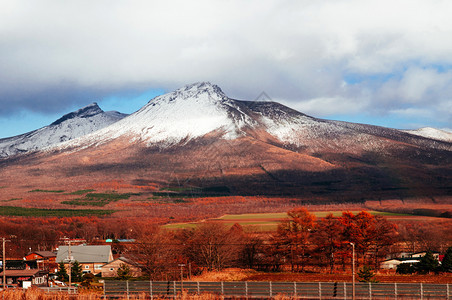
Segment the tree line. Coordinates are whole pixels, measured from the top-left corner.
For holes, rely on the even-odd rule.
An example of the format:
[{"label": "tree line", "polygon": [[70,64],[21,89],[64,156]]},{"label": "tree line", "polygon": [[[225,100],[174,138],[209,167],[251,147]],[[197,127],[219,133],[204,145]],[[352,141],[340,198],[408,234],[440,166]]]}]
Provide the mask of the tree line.
[{"label": "tree line", "polygon": [[162,220],[130,218],[125,219],[115,218],[82,217],[62,218],[0,218],[0,235],[8,237],[7,250],[7,257],[22,257],[30,250],[53,250],[60,244],[63,237],[85,239],[88,244],[103,243],[106,238],[117,239],[135,239],[134,243],[112,243],[113,253],[129,256],[142,264],[147,274],[154,279],[165,279],[172,276],[178,276],[179,265],[189,266],[193,274],[202,270],[218,270],[229,267],[249,268],[266,271],[278,271],[287,270],[296,272],[311,271],[345,271],[351,267],[352,243],[355,248],[357,264],[378,268],[382,260],[392,253],[432,250],[444,252],[451,244],[451,229],[441,223],[420,223],[400,222],[396,224],[381,216],[376,216],[364,211],[355,214],[347,211],[337,217],[330,214],[323,218],[317,218],[304,207],[289,209],[287,220],[280,223],[275,232],[257,232],[244,229],[238,224],[229,227],[217,222],[204,222],[193,228],[174,230],[168,230],[161,227]]},{"label": "tree line", "polygon": [[352,242],[355,246],[356,257],[358,263],[377,267],[380,263],[390,252],[390,248],[397,243],[399,237],[396,226],[380,216],[374,216],[364,210],[356,215],[350,212],[345,212],[339,217],[334,217],[331,213],[324,218],[318,219],[305,208],[294,208],[288,212],[289,218],[279,224],[275,233],[259,233],[246,231],[238,224],[228,227],[218,222],[205,222],[194,228],[174,231],[169,231],[156,227],[140,239],[132,251],[138,260],[142,262],[151,278],[158,279],[163,274],[167,275],[170,270],[181,264],[190,264],[194,269],[220,270],[227,267],[237,267],[268,271],[279,271],[283,270],[300,271],[326,269],[333,273],[336,269],[345,270],[349,267],[352,254]]},{"label": "tree line", "polygon": [[[276,231],[271,233],[254,232],[245,230],[238,224],[229,227],[219,222],[205,222],[193,228],[177,230],[166,230],[156,226],[142,236],[132,248],[126,249],[127,253],[142,263],[149,277],[156,280],[161,279],[178,278],[179,265],[190,266],[190,272],[195,273],[204,270],[219,270],[229,267],[257,269],[261,271],[324,272],[350,271],[353,252],[353,243],[357,266],[379,269],[380,264],[387,256],[408,250],[411,246],[400,233],[397,226],[382,216],[373,215],[365,211],[355,214],[348,211],[337,217],[330,214],[323,218],[317,218],[304,207],[291,209],[288,213],[288,218],[279,224]],[[415,272],[424,273],[423,259]],[[437,269],[433,271],[452,271],[452,269]],[[451,240],[445,240],[450,247]]]}]

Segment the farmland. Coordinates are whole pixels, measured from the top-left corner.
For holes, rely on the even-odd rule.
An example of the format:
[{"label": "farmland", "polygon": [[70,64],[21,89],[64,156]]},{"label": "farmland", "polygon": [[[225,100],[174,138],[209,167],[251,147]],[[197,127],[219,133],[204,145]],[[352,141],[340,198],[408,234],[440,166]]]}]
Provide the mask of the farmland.
[{"label": "farmland", "polygon": [[[192,228],[205,221],[221,223],[228,226],[231,226],[237,223],[245,228],[252,229],[259,231],[274,231],[280,222],[288,218],[287,212],[280,212],[278,213],[266,213],[244,214],[227,214],[220,217],[203,220],[199,222],[177,223],[165,225],[165,228],[171,229]],[[376,216],[384,216],[389,220],[416,220],[420,217],[407,214],[394,213],[375,211],[367,211]],[[343,211],[315,211],[311,213],[317,218],[323,218],[330,214],[336,217],[341,216]],[[359,213],[359,211],[350,211],[354,214]]]}]

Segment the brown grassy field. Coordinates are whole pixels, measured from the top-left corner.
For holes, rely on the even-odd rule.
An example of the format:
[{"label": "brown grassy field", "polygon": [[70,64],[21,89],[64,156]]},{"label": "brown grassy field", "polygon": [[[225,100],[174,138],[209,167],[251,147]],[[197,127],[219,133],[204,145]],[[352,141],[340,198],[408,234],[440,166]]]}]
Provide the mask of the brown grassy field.
[{"label": "brown grassy field", "polygon": [[[206,272],[191,279],[193,281],[259,281],[308,282],[352,282],[352,275],[350,273],[338,273],[334,274],[322,273],[293,273],[289,272],[271,273],[258,272],[254,270],[245,270],[232,268],[217,272]],[[398,283],[415,283],[419,282],[428,283],[437,283],[441,284],[452,283],[452,274],[408,275],[400,275],[393,272],[383,272],[383,271],[376,274],[375,280],[379,282]]]},{"label": "brown grassy field", "polygon": [[[46,293],[38,289],[20,290],[9,290],[0,292],[0,298],[7,300],[95,300],[104,299],[102,294],[89,291],[80,290],[80,293],[76,295],[73,295],[65,293]],[[181,294],[183,295],[179,295],[178,299],[187,300],[200,300],[221,299],[221,297],[217,295],[206,294],[196,295],[190,295],[186,293]],[[118,300],[135,299],[150,299],[144,295],[131,296],[124,295],[124,297],[114,298]],[[153,297],[153,299],[158,300],[163,299],[169,299],[163,297],[161,298],[157,297]],[[284,298],[276,297],[279,299],[283,299]]]}]

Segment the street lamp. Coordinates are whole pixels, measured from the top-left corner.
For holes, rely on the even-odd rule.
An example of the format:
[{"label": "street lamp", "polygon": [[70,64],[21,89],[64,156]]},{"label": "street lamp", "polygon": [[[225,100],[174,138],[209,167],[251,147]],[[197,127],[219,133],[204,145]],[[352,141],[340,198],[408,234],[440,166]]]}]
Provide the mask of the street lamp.
[{"label": "street lamp", "polygon": [[355,300],[355,245],[354,243],[350,243],[352,247],[352,299]]}]

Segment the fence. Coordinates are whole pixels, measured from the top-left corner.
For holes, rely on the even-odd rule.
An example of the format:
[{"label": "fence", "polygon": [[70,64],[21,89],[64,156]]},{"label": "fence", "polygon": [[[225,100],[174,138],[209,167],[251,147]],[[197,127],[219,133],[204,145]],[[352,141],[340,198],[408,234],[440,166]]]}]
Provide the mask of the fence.
[{"label": "fence", "polygon": [[62,292],[70,294],[76,294],[78,293],[78,289],[75,287],[38,287],[42,290],[47,293],[60,293]]},{"label": "fence", "polygon": [[[217,294],[225,298],[243,297],[252,298],[270,298],[280,295],[297,298],[320,299],[352,299],[352,283],[338,282],[312,282],[308,283],[298,282],[213,282],[147,281],[104,281],[104,294],[105,298],[122,296],[127,298],[145,294],[152,299],[154,297],[177,297],[183,291],[189,294]],[[355,299],[452,299],[451,285],[447,284],[405,283],[355,283]]]}]

